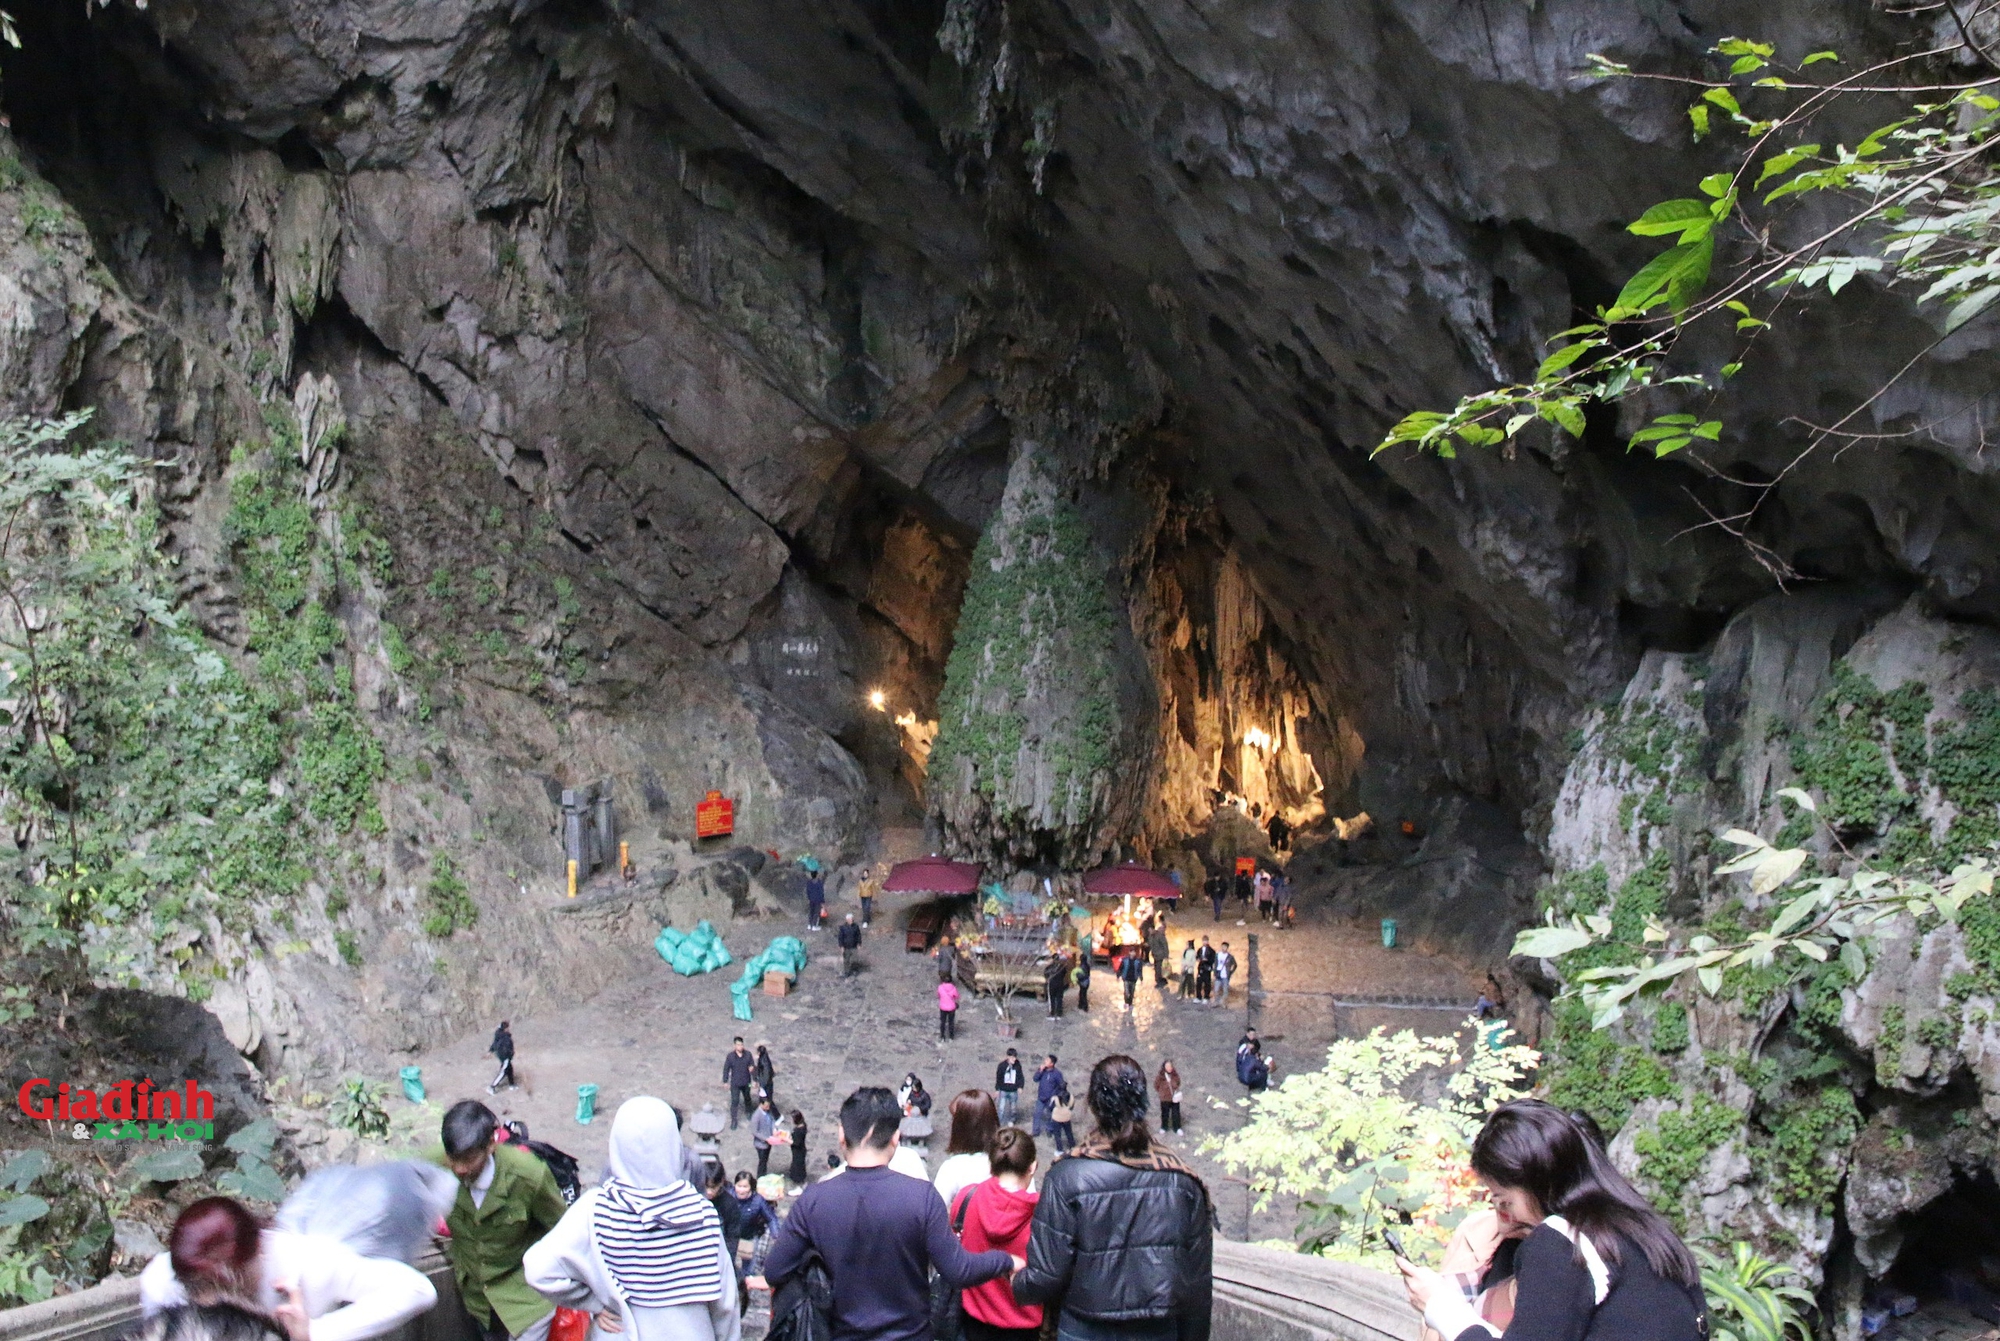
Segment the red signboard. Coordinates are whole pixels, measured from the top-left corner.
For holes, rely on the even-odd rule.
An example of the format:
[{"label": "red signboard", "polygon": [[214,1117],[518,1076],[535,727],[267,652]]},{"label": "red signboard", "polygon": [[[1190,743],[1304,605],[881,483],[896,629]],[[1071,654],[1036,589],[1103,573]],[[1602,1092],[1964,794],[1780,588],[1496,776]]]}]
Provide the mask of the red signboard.
[{"label": "red signboard", "polygon": [[698,839],[733,835],[733,801],[724,797],[719,791],[711,790],[696,807],[696,835]]},{"label": "red signboard", "polygon": [[1239,875],[1254,875],[1256,871],[1256,859],[1252,857],[1238,857],[1235,862],[1235,873]]}]

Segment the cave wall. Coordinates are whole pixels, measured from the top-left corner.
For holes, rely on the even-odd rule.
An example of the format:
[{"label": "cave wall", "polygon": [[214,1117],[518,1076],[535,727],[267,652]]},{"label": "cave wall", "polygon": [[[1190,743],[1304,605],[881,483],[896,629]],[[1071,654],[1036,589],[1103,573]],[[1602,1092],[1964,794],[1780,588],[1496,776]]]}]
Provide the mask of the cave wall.
[{"label": "cave wall", "polygon": [[[1631,6],[1366,0],[1335,6],[888,0],[691,5],[669,0],[116,1],[96,8],[43,0],[17,5],[25,50],[0,56],[19,167],[8,189],[3,395],[14,412],[92,406],[95,430],[156,462],[187,607],[216,641],[242,648],[241,597],[223,524],[236,457],[313,377],[349,425],[329,495],[381,538],[389,557],[345,586],[338,612],[358,701],[389,753],[382,833],[361,843],[344,914],[303,911],[304,955],[254,940],[210,947],[269,976],[247,1008],[312,1066],[423,1043],[494,1004],[499,965],[523,1010],[591,950],[593,933],[555,912],[551,789],[609,776],[650,898],[698,876],[690,805],[711,785],[736,794],[745,845],[851,861],[881,826],[908,827],[969,562],[1023,443],[1036,443],[1094,524],[1130,623],[1119,671],[1138,699],[1128,754],[1146,794],[1124,836],[1169,843],[1218,787],[1287,807],[1415,817],[1451,881],[1397,875],[1376,893],[1492,948],[1519,913],[1521,870],[1562,786],[1578,710],[1625,685],[1646,652],[1690,653],[1774,585],[1746,548],[1696,524],[1729,490],[1683,465],[1628,459],[1607,416],[1578,444],[1532,444],[1516,459],[1367,454],[1394,417],[1534,364],[1540,339],[1601,298],[1644,251],[1621,224],[1702,169],[1668,93],[1574,79],[1585,53],[1680,69],[1731,30],[1802,46],[1880,50],[1915,30],[1859,1]],[[1757,537],[1811,580],[1920,596],[1943,617],[1992,616],[1992,472],[1961,410],[1992,382],[1987,352],[1964,341],[1874,414],[1946,424],[1922,445],[1862,445],[1789,476]],[[1788,382],[1835,401],[1890,369],[1928,328],[1862,279],[1771,354],[1790,376],[1727,397],[1735,473],[1771,472],[1797,448]],[[476,937],[427,938],[418,911],[439,850],[459,853],[486,916]],[[328,1041],[308,1021],[367,1002],[367,1031]]]}]

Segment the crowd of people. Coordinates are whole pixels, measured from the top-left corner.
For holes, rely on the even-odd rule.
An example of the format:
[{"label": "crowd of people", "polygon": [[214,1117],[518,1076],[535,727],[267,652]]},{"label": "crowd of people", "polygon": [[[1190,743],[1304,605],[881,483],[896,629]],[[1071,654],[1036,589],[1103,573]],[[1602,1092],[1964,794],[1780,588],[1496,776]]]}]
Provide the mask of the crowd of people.
[{"label": "crowd of people", "polygon": [[[759,1195],[747,1169],[730,1179],[683,1144],[681,1114],[658,1097],[628,1098],[615,1113],[603,1178],[568,1201],[549,1166],[474,1099],[450,1108],[428,1162],[319,1172],[270,1224],[230,1197],[198,1199],[177,1217],[165,1252],[140,1275],[142,1321],[133,1341],[370,1341],[437,1306],[437,1289],[409,1263],[438,1227],[464,1312],[484,1341],[739,1341],[747,1291],[771,1290],[771,1336],[786,1341],[1003,1341],[1206,1341],[1211,1327],[1215,1209],[1207,1186],[1159,1137],[1148,1115],[1157,1101],[1161,1128],[1177,1126],[1179,1076],[1168,1064],[1150,1079],[1131,1057],[1111,1054],[1092,1066],[1084,1093],[1091,1129],[1043,1167],[1037,1133],[1001,1120],[999,1096],[1022,1088],[1019,1060],[1002,1064],[994,1092],[967,1089],[950,1100],[947,1153],[934,1177],[910,1176],[899,1157],[908,1098],[871,1085],[853,1091],[839,1108],[839,1166],[778,1211]],[[1515,1100],[1489,1114],[1470,1159],[1493,1205],[1462,1223],[1438,1271],[1409,1262],[1389,1234],[1412,1306],[1441,1341],[1701,1341],[1709,1329],[1696,1262],[1674,1229],[1611,1164],[1594,1122],[1536,1100]],[[1052,1056],[1037,1069],[1040,1078],[1061,1075]]]}]

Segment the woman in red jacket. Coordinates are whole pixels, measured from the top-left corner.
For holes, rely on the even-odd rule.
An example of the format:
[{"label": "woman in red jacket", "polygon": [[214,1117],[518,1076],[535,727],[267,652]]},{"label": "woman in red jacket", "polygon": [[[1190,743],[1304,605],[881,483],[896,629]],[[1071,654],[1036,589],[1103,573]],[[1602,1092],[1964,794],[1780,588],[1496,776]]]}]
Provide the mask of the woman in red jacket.
[{"label": "woman in red jacket", "polygon": [[[1027,1132],[1012,1126],[1000,1128],[987,1149],[993,1176],[962,1191],[951,1208],[954,1225],[962,1222],[961,1241],[967,1252],[1001,1248],[1019,1258],[1026,1254],[1037,1196],[1030,1186],[1037,1159],[1036,1143]],[[1007,1276],[963,1291],[965,1341],[1034,1341],[1039,1336],[1043,1314],[1042,1306],[1016,1304]]]}]

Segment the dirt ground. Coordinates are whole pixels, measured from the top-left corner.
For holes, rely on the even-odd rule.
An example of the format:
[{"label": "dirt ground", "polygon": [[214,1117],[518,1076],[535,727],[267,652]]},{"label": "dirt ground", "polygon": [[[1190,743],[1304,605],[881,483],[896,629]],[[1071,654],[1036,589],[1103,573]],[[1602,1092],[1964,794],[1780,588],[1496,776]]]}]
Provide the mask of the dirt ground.
[{"label": "dirt ground", "polygon": [[[504,1118],[522,1118],[534,1134],[579,1156],[588,1181],[602,1175],[611,1116],[626,1097],[652,1093],[695,1114],[705,1105],[728,1111],[720,1061],[734,1035],[771,1044],[780,1109],[802,1108],[810,1128],[809,1166],[817,1175],[835,1144],[835,1115],[841,1098],[864,1083],[895,1087],[913,1070],[936,1098],[939,1118],[952,1095],[964,1088],[989,1088],[1008,1042],[999,1037],[991,1003],[969,998],[960,1009],[956,1042],[938,1042],[934,964],[927,955],[906,952],[901,928],[916,897],[881,900],[856,976],[842,980],[831,926],[848,907],[830,905],[827,930],[814,934],[773,923],[730,925],[723,933],[739,963],[780,934],[802,934],[813,957],[792,996],[752,995],[753,1023],[731,1017],[729,988],[739,969],[682,979],[662,963],[650,975],[603,985],[578,984],[576,1005],[565,1012],[513,1019],[521,1088],[485,1095],[496,1066],[485,1054],[490,1025],[418,1060],[433,1100],[446,1106],[465,1096],[484,1098]],[[1128,1012],[1118,982],[1100,968],[1091,993],[1091,1010],[1050,1021],[1040,1001],[1020,999],[1021,1034],[1013,1043],[1027,1062],[1054,1051],[1079,1097],[1091,1063],[1112,1051],[1129,1053],[1150,1071],[1172,1057],[1185,1077],[1185,1133],[1177,1142],[1214,1189],[1224,1234],[1250,1239],[1288,1236],[1293,1223],[1289,1207],[1251,1215],[1247,1187],[1194,1151],[1203,1137],[1233,1129],[1241,1120],[1233,1050],[1246,1024],[1260,1028],[1278,1077],[1320,1065],[1327,1042],[1376,1027],[1448,1034],[1462,1021],[1484,978],[1446,961],[1382,947],[1376,927],[1307,922],[1282,933],[1262,926],[1232,903],[1221,924],[1186,904],[1170,925],[1176,953],[1190,936],[1229,942],[1243,966],[1226,1008],[1205,1007],[1144,982]],[[746,1125],[722,1138],[723,1161],[731,1171],[755,1164]],[[575,1123],[578,1084],[600,1086],[595,1122]],[[1078,1134],[1088,1122],[1079,1102]]]}]

